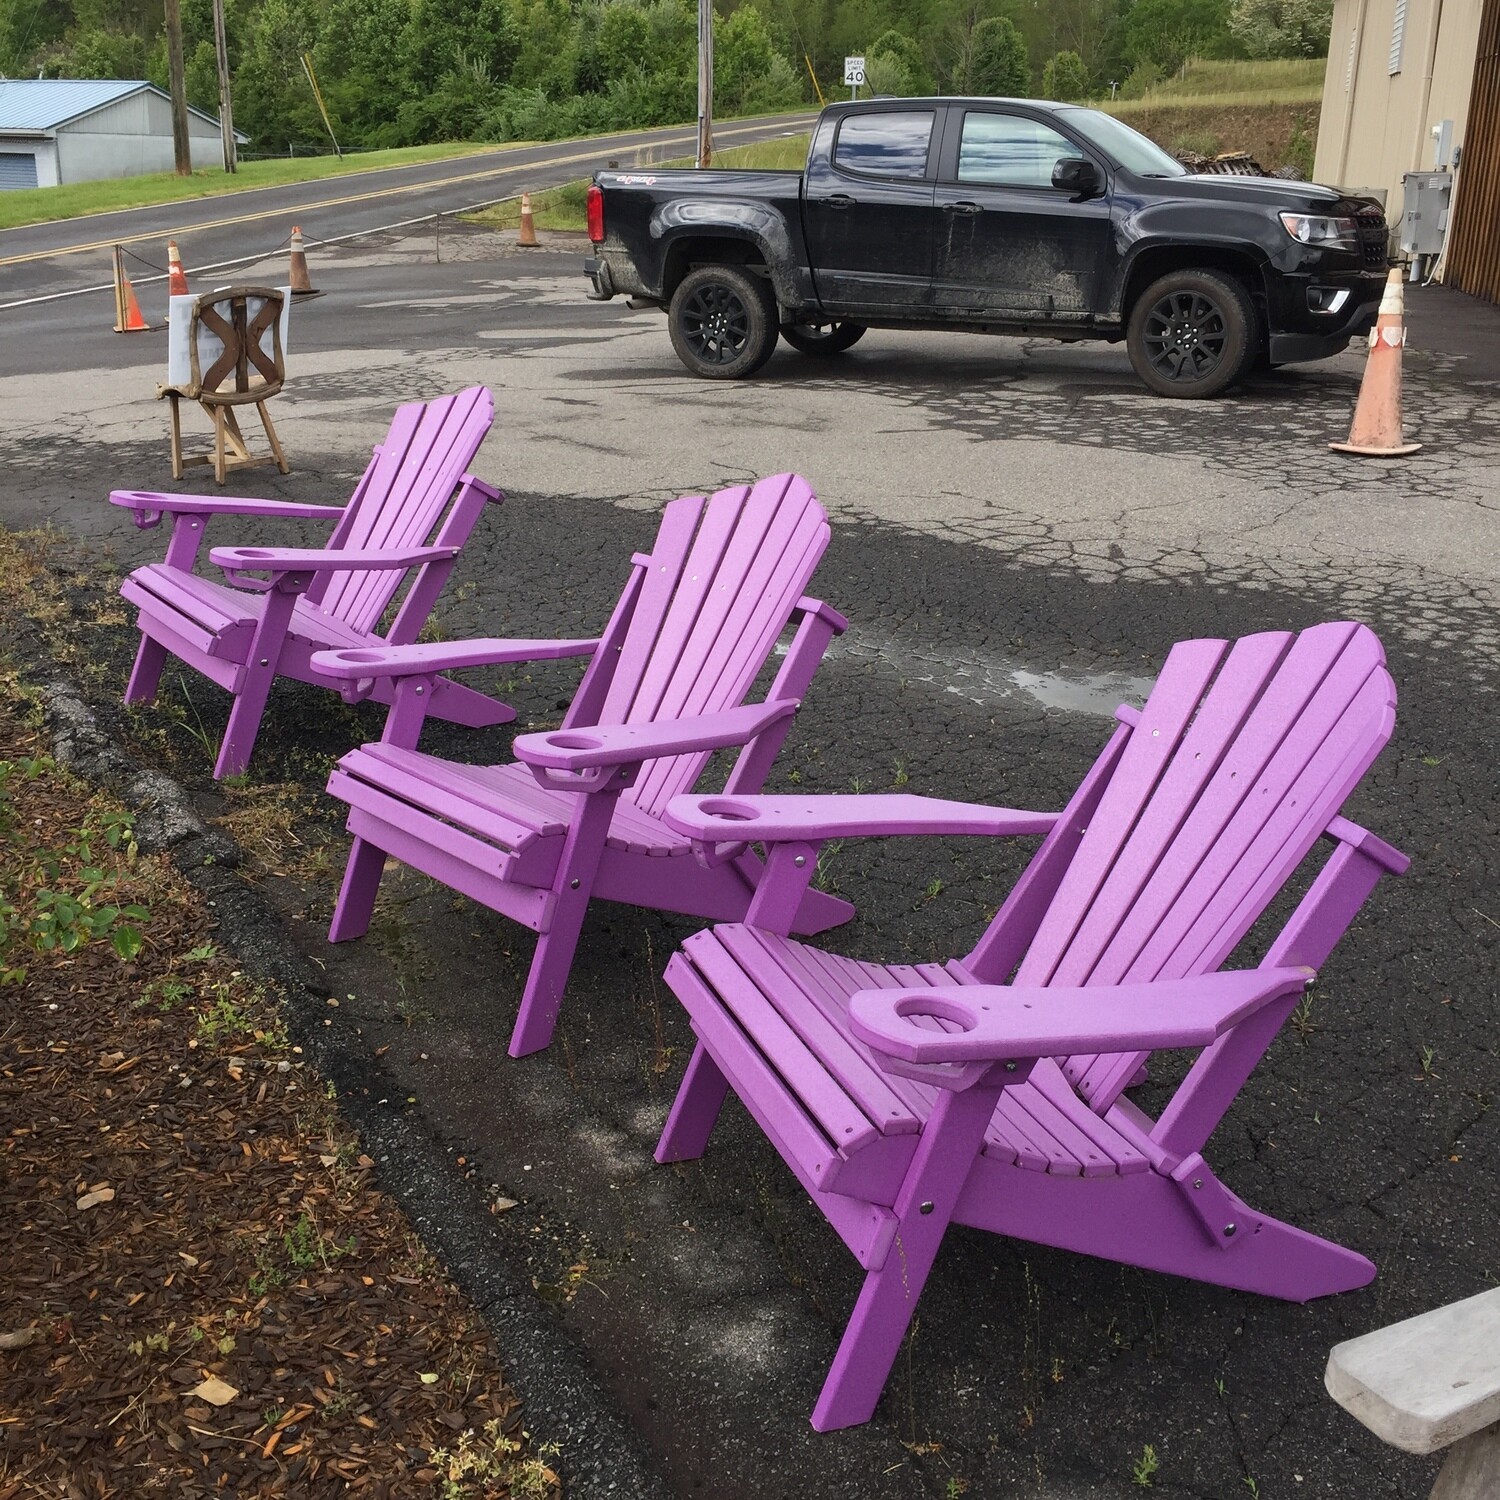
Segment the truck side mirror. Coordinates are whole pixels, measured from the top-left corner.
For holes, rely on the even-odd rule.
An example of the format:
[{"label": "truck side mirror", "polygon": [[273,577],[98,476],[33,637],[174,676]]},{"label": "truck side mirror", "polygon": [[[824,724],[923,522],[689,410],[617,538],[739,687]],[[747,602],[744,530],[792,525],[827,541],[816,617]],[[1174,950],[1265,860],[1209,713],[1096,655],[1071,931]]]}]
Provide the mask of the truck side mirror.
[{"label": "truck side mirror", "polygon": [[1065,157],[1056,161],[1051,174],[1052,186],[1080,199],[1096,196],[1102,189],[1103,185],[1099,169],[1092,160],[1080,157]]}]

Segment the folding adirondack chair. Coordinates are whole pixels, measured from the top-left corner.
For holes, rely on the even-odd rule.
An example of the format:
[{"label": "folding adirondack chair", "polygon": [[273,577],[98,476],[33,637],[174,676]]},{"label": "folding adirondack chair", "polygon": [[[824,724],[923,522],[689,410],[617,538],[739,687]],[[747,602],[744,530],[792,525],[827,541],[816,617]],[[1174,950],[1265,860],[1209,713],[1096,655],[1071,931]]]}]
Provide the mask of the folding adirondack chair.
[{"label": "folding adirondack chair", "polygon": [[[703,498],[681,498],[668,505],[652,552],[635,556],[632,575],[602,637],[596,640],[494,641],[322,654],[318,669],[356,684],[381,674],[399,681],[383,739],[344,756],[329,783],[329,792],[348,803],[353,846],[329,935],[336,942],[365,934],[386,857],[396,858],[538,931],[539,939],[508,1050],[517,1057],[544,1047],[551,1037],[590,896],[704,917],[742,917],[762,868],[750,854],[705,872],[690,856],[690,844],[659,820],[666,802],[695,783],[712,751],[740,746],[727,790],[752,792],[761,786],[827,645],[848,623],[826,604],[800,596],[830,539],[826,516],[804,479],[785,474]],[[517,737],[514,762],[485,767],[456,764],[415,750],[425,704],[443,668],[580,655],[593,657],[559,731]],[[817,933],[852,916],[849,903],[808,890],[790,920],[796,931]],[[798,627],[764,703],[747,704],[746,695],[791,619]]]},{"label": "folding adirondack chair", "polygon": [[[121,587],[122,596],[137,607],[142,638],[124,701],[131,703],[153,700],[168,653],[235,695],[214,776],[239,775],[249,762],[271,685],[277,675],[338,689],[311,660],[318,650],[411,642],[421,629],[486,501],[500,501],[501,493],[467,471],[494,418],[489,390],[476,386],[452,396],[402,405],[345,508],[267,500],[115,491],[109,500],[132,511],[136,526],[146,530],[174,517],[165,561],[136,569]],[[326,546],[318,549],[216,548],[209,555],[233,587],[193,573],[209,516],[216,514],[329,520],[335,524]],[[476,728],[510,721],[515,711],[476,691],[444,679],[433,689],[427,711]],[[412,579],[388,629],[380,631],[380,622],[408,574]],[[268,571],[269,583],[248,576]]]},{"label": "folding adirondack chair", "polygon": [[[1377,639],[1365,627],[1339,622],[1303,631],[1177,645],[1142,711],[1119,709],[1120,726],[1062,814],[1039,814],[908,797],[681,797],[665,815],[709,859],[735,857],[750,838],[771,852],[746,923],[697,933],[670,962],[666,978],[689,1012],[698,1042],[656,1154],[663,1163],[702,1155],[727,1087],[731,1085],[868,1274],[811,1420],[822,1431],[870,1418],[948,1224],[956,1223],[1295,1301],[1361,1286],[1375,1275],[1370,1260],[1250,1209],[1215,1177],[1201,1154],[1215,1125],[1382,874],[1404,872],[1406,858],[1338,813],[1394,727],[1394,692]],[[798,944],[786,935],[823,839],[914,833],[1047,835],[974,951],[946,963],[882,968]],[[1256,969],[1220,968],[1322,835],[1336,847]],[[1124,1095],[1153,1048],[1203,1049],[1155,1121]]]}]

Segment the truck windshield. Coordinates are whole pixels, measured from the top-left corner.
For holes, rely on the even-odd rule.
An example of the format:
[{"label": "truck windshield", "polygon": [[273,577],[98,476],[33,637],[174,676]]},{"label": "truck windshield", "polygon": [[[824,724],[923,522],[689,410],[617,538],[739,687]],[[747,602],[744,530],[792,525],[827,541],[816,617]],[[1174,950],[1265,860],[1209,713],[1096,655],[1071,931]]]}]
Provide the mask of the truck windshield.
[{"label": "truck windshield", "polygon": [[1148,138],[1112,116],[1098,110],[1066,105],[1056,111],[1066,122],[1099,147],[1119,165],[1140,176],[1174,177],[1188,174],[1183,166]]}]

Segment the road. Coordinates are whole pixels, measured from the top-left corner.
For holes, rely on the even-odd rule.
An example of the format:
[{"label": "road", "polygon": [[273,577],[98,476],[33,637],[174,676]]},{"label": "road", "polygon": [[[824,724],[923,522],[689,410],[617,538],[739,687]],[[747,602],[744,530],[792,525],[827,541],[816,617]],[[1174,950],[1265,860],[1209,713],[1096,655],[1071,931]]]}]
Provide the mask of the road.
[{"label": "road", "polygon": [[[153,266],[164,268],[166,239],[176,239],[190,272],[246,262],[262,251],[268,258],[282,256],[291,225],[298,224],[310,246],[422,217],[457,213],[476,205],[582,178],[611,160],[657,161],[694,152],[696,129],[680,126],[529,146],[493,148],[453,158],[113,212],[0,231],[0,311],[27,299],[82,291],[109,282],[112,247],[121,243],[139,257],[128,265],[133,282],[150,284]],[[716,145],[744,145],[806,128],[815,116],[799,113],[723,125],[715,130]]]}]

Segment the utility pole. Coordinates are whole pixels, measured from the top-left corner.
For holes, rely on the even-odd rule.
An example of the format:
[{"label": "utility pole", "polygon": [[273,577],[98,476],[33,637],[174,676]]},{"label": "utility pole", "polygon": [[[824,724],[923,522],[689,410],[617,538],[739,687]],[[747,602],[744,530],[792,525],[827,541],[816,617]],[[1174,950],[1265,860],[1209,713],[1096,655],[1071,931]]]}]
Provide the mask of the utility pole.
[{"label": "utility pole", "polygon": [[164,8],[168,47],[169,77],[172,117],[175,170],[178,175],[189,176],[192,170],[185,82],[185,69],[180,0],[165,0]]},{"label": "utility pole", "polygon": [[698,0],[698,167],[707,169],[711,164],[712,148],[713,42],[713,0]]},{"label": "utility pole", "polygon": [[237,165],[237,155],[232,113],[232,106],[224,12],[224,0],[213,0],[213,19],[217,66],[221,139],[224,169],[226,173],[235,173]]}]

